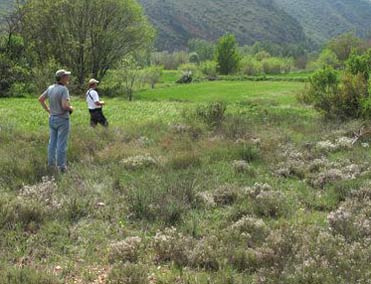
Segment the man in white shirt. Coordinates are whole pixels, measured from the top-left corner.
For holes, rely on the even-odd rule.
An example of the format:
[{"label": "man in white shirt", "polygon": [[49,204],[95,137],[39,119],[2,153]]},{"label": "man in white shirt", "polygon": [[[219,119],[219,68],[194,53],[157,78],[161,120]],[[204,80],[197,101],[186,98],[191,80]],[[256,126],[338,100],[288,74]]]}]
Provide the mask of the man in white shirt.
[{"label": "man in white shirt", "polygon": [[104,115],[103,116],[102,108],[105,103],[103,102],[105,101],[100,101],[99,96],[97,90],[96,92],[97,84],[100,82],[95,79],[90,79],[89,82],[89,89],[86,94],[86,100],[88,105],[90,116],[90,125],[95,128],[98,123],[106,127],[108,126],[108,122]]}]

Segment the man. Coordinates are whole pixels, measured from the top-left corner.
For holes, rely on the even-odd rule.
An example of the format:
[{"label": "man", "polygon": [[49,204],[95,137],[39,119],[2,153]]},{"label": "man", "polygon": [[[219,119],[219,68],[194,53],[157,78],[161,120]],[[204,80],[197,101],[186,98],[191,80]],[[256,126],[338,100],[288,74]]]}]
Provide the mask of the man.
[{"label": "man", "polygon": [[[70,104],[70,100],[69,91],[66,86],[69,84],[70,76],[71,72],[62,69],[57,71],[55,75],[56,83],[48,87],[48,89],[39,97],[39,101],[44,109],[49,113],[49,124],[50,136],[48,148],[48,164],[51,169],[57,167],[61,172],[65,172],[67,169],[66,153],[67,149],[67,145],[70,129],[70,122],[69,118],[71,113],[73,112],[73,108]],[[49,107],[46,103],[47,98],[49,101]]]},{"label": "man", "polygon": [[89,89],[86,94],[86,100],[87,102],[90,115],[90,125],[95,128],[98,123],[106,127],[108,126],[108,122],[104,115],[103,114],[102,108],[105,103],[103,102],[105,101],[100,101],[100,99],[97,90],[96,92],[97,84],[100,82],[95,79],[90,79],[89,82]]}]

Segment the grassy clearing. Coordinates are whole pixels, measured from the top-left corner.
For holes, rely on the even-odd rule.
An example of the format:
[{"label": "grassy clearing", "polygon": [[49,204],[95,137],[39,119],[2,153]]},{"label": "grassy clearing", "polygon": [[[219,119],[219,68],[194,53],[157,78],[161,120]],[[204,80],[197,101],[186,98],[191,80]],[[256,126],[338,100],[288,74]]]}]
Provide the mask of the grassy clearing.
[{"label": "grassy clearing", "polygon": [[[120,98],[107,100],[106,114],[111,124],[109,130],[88,128],[89,117],[83,100],[73,98],[76,110],[72,118],[72,131],[68,153],[71,170],[66,174],[46,179],[47,116],[34,99],[7,99],[0,102],[0,280],[16,283],[213,283],[313,283],[313,277],[317,277],[316,283],[361,283],[370,271],[364,264],[369,257],[368,231],[364,227],[369,216],[367,199],[356,196],[370,196],[367,185],[371,176],[368,164],[369,149],[359,144],[351,148],[341,137],[349,137],[360,122],[343,124],[325,123],[311,108],[305,108],[296,102],[294,94],[305,86],[301,83],[273,82],[210,82],[142,91],[132,104]],[[216,100],[225,101],[227,108],[220,124],[206,123],[196,110],[209,105]],[[337,251],[345,251],[347,256],[338,255]],[[345,213],[350,219],[342,219]]]}]

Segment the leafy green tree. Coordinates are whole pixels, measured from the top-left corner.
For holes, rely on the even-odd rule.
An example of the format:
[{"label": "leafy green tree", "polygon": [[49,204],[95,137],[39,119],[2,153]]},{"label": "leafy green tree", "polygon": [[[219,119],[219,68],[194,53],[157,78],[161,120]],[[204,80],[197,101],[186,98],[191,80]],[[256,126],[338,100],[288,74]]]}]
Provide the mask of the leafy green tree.
[{"label": "leafy green tree", "polygon": [[198,54],[199,60],[200,62],[213,59],[215,51],[215,44],[201,39],[191,39],[188,43],[188,47],[190,51],[190,52],[194,52]]},{"label": "leafy green tree", "polygon": [[28,0],[21,10],[24,15],[22,19],[21,32],[23,36],[36,52],[38,61],[41,65],[54,59],[62,65],[71,68],[78,79],[78,83],[82,85],[87,76],[91,75],[100,80],[109,69],[113,67],[123,58],[134,51],[148,47],[153,40],[154,32],[143,13],[141,6],[134,0]]},{"label": "leafy green tree", "polygon": [[218,72],[224,75],[232,74],[238,70],[239,63],[241,59],[240,55],[238,51],[238,45],[235,36],[231,34],[227,34],[220,38],[217,43],[215,57],[218,64]]}]

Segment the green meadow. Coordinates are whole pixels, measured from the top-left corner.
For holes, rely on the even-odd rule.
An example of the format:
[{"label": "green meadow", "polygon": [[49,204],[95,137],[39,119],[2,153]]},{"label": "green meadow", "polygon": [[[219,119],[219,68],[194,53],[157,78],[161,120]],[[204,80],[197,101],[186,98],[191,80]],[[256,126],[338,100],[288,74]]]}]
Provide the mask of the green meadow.
[{"label": "green meadow", "polygon": [[89,127],[89,117],[84,99],[76,96],[71,99],[75,110],[71,118],[72,130],[68,148],[69,171],[63,174],[49,172],[46,164],[48,135],[48,116],[37,102],[37,98],[0,99],[0,283],[175,283],[214,284],[239,283],[364,283],[371,270],[366,264],[371,255],[367,233],[367,219],[371,214],[368,210],[356,210],[369,201],[367,186],[371,176],[367,138],[351,146],[352,132],[360,127],[360,121],[343,123],[326,121],[310,107],[300,104],[296,98],[305,89],[305,83],[288,81],[214,81],[186,85],[160,84],[158,88],[135,92],[133,103],[123,98],[106,98],[105,114],[111,124],[108,129]]}]

